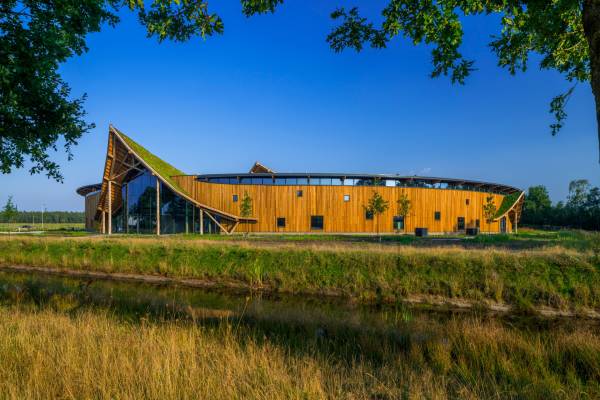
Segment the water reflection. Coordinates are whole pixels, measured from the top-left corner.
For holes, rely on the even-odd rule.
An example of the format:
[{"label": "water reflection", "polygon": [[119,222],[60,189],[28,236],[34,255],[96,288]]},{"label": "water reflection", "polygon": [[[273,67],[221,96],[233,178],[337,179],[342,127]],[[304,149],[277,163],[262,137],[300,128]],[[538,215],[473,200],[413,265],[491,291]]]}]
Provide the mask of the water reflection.
[{"label": "water reflection", "polygon": [[[158,319],[188,319],[193,321],[228,320],[242,321],[246,323],[268,322],[315,329],[319,332],[330,330],[360,330],[383,332],[405,328],[409,325],[430,324],[442,325],[453,319],[476,319],[480,321],[499,321],[510,328],[539,330],[565,328],[574,325],[570,319],[551,319],[529,316],[500,316],[481,310],[429,309],[425,307],[407,306],[403,304],[380,306],[361,306],[349,303],[345,300],[317,297],[196,289],[179,287],[95,280],[86,280],[22,273],[0,272],[0,301],[4,304],[32,305],[36,307],[47,307],[71,312],[86,307],[98,307],[110,310],[114,314],[127,319],[151,318]],[[596,325],[597,321],[586,321],[587,324]],[[584,322],[578,321],[577,326]]]}]

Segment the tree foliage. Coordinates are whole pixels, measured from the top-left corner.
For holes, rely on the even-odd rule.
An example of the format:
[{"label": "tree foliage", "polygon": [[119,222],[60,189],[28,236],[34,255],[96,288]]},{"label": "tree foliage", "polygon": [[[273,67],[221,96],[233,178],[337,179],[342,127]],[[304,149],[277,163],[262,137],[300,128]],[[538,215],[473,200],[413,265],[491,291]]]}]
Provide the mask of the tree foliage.
[{"label": "tree foliage", "polygon": [[14,222],[16,216],[17,216],[18,212],[17,208],[13,201],[13,197],[9,196],[1,214],[1,218],[6,222]]},{"label": "tree foliage", "polygon": [[247,218],[252,216],[253,210],[252,198],[249,196],[247,192],[244,192],[244,195],[240,204],[240,216],[244,218]]},{"label": "tree foliage", "polygon": [[[67,211],[45,211],[43,214],[44,223],[85,223],[85,217],[83,212]],[[17,211],[10,221],[5,217],[3,212],[0,212],[0,223],[8,223],[8,222],[29,224],[40,223],[42,219],[42,211]]]},{"label": "tree foliage", "polygon": [[379,216],[388,210],[389,206],[389,202],[382,197],[380,193],[374,190],[372,195],[369,199],[367,204],[364,208],[366,212],[370,214],[374,217],[376,221],[377,232],[379,235]]},{"label": "tree foliage", "polygon": [[[58,66],[73,55],[80,55],[87,51],[85,39],[88,33],[100,31],[104,25],[113,26],[119,22],[117,13],[124,8],[136,13],[148,36],[163,40],[185,41],[195,37],[206,37],[222,33],[224,28],[222,19],[209,9],[207,0],[64,0],[5,0],[0,3],[0,149],[0,171],[6,174],[31,162],[30,173],[44,173],[59,181],[63,179],[58,164],[51,160],[49,153],[62,145],[69,159],[73,156],[72,149],[83,135],[95,126],[85,121],[84,96],[72,98],[68,84],[58,74]],[[466,16],[494,14],[500,16],[499,32],[489,41],[490,48],[497,55],[498,63],[512,74],[528,69],[531,54],[541,54],[540,68],[558,70],[572,83],[591,81],[596,100],[597,115],[600,119],[600,3],[596,0],[560,0],[542,1],[506,0],[388,0],[382,10],[382,21],[376,23],[361,15],[358,8],[339,8],[330,15],[338,24],[326,38],[334,52],[350,48],[359,51],[366,47],[383,48],[400,35],[415,44],[425,44],[431,48],[432,77],[449,76],[452,82],[462,84],[475,69],[475,61],[464,55],[461,49],[464,34],[462,20]],[[549,111],[556,117],[551,129],[554,135],[560,130],[566,117],[565,106],[573,90],[573,86],[552,100]],[[275,11],[284,0],[241,0],[243,14],[247,16]]]},{"label": "tree foliage", "polygon": [[523,209],[521,222],[525,225],[537,227],[566,228],[573,228],[593,230],[600,230],[600,188],[591,186],[587,180],[574,180],[569,185],[569,194],[565,203],[559,202],[555,205],[552,204],[547,190],[544,186],[536,186],[530,187],[526,195]]},{"label": "tree foliage", "polygon": [[495,203],[494,198],[493,196],[486,196],[486,201],[483,206],[483,211],[487,222],[490,223],[492,222],[497,212],[497,207]]},{"label": "tree foliage", "polygon": [[194,36],[209,36],[223,31],[223,24],[219,16],[209,12],[207,3],[203,0],[154,0],[151,4],[140,0],[3,0],[0,5],[0,118],[0,173],[9,173],[16,168],[22,168],[28,160],[31,164],[30,173],[45,173],[49,177],[62,181],[59,165],[51,160],[50,152],[62,144],[69,160],[73,157],[72,149],[83,135],[95,126],[86,122],[83,104],[86,95],[73,99],[69,86],[63,81],[58,72],[59,65],[74,55],[80,55],[88,51],[85,40],[87,33],[98,32],[105,25],[113,26],[120,21],[116,13],[124,6],[137,13],[140,21],[147,29],[148,36],[156,36],[160,42],[166,39],[178,41],[187,40]]},{"label": "tree foliage", "polygon": [[406,218],[409,214],[411,210],[411,202],[408,197],[404,192],[400,197],[397,202],[398,208],[398,216],[400,216]]}]

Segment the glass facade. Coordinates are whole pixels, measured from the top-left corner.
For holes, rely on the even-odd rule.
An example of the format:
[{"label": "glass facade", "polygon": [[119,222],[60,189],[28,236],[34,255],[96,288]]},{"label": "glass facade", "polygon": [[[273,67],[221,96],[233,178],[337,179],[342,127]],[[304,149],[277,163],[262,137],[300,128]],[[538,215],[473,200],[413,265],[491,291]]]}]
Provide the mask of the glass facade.
[{"label": "glass facade", "polygon": [[[121,190],[121,204],[113,204],[115,211],[112,218],[112,228],[114,233],[155,234],[157,223],[156,192],[157,178],[147,171],[145,171],[123,183]],[[160,234],[190,233],[200,233],[200,209],[191,203],[176,194],[160,181],[160,209]],[[220,233],[220,229],[217,225],[208,215],[204,214],[203,219],[203,233]],[[214,216],[217,221],[221,222],[218,216]]]}]

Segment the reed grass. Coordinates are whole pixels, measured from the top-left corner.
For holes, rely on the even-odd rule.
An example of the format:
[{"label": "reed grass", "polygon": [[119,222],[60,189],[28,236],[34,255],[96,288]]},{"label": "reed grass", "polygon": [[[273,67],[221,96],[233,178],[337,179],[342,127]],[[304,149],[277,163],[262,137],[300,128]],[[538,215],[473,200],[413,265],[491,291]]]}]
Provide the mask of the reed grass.
[{"label": "reed grass", "polygon": [[108,312],[87,310],[68,313],[47,309],[32,310],[16,306],[2,306],[0,310],[0,397],[8,399],[115,399],[172,399],[199,398],[222,399],[414,399],[479,398],[562,399],[598,398],[600,394],[600,339],[595,331],[583,327],[535,332],[519,331],[493,321],[471,320],[453,320],[440,324],[416,322],[383,335],[375,335],[369,330],[330,332],[325,338],[281,323],[268,329],[224,319],[208,325],[186,321],[124,320]]},{"label": "reed grass", "polygon": [[267,244],[243,243],[237,244],[179,240],[160,241],[137,238],[106,239],[13,237],[0,239],[0,265],[23,265],[66,269],[134,273],[206,280],[222,284],[235,282],[248,287],[293,293],[334,294],[366,302],[380,301],[393,302],[412,296],[434,296],[478,302],[504,303],[522,309],[543,306],[566,310],[600,307],[600,259],[598,253],[587,251],[575,251],[557,247],[538,250],[513,251],[497,249],[429,248],[366,245],[359,247],[342,244]]}]

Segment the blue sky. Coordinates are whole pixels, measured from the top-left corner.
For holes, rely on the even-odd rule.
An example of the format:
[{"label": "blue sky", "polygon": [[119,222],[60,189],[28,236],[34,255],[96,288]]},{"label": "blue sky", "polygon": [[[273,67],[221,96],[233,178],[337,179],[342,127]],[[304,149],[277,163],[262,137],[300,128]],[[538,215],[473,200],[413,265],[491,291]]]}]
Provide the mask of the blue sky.
[{"label": "blue sky", "polygon": [[[163,158],[187,173],[245,172],[256,159],[280,172],[353,172],[413,174],[483,180],[513,185],[525,189],[534,184],[546,184],[554,201],[565,199],[569,180],[583,178],[598,186],[600,179],[593,98],[588,84],[579,84],[567,107],[569,118],[563,131],[556,138],[550,135],[548,126],[552,121],[548,111],[550,99],[570,86],[556,71],[541,71],[534,61],[527,72],[514,77],[496,66],[496,59],[487,46],[490,35],[498,31],[497,19],[490,17],[466,18],[463,55],[476,60],[476,70],[464,86],[452,85],[448,78],[430,79],[430,49],[398,38],[385,50],[348,51],[339,55],[331,51],[324,39],[333,25],[328,14],[343,1],[305,2],[290,0],[273,15],[243,18],[238,1],[212,5],[225,21],[225,34],[202,40],[198,38],[184,44],[150,40],[134,15],[123,11],[120,25],[89,36],[89,52],[68,62],[60,68],[75,97],[87,92],[88,120],[98,126],[75,147],[75,159],[68,163],[61,153],[57,154],[65,179],[63,185],[23,170],[0,176],[0,204],[11,194],[20,209],[41,209],[83,210],[83,200],[75,192],[76,187],[101,180],[109,122]],[[368,2],[370,14],[378,11],[373,2]]]}]

